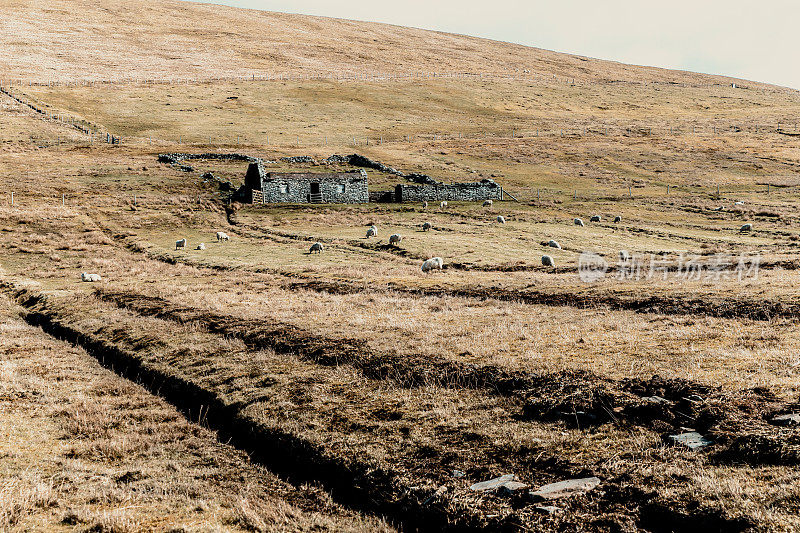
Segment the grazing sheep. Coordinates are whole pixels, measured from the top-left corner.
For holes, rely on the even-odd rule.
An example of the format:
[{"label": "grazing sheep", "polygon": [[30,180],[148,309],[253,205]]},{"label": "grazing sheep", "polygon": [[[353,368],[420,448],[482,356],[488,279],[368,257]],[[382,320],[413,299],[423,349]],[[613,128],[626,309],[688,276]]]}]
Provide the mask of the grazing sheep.
[{"label": "grazing sheep", "polygon": [[556,241],[554,240],[550,240],[546,245],[552,248],[560,249],[562,248],[560,244]]},{"label": "grazing sheep", "polygon": [[737,201],[733,204],[737,206],[744,205],[744,202],[742,201]]},{"label": "grazing sheep", "polygon": [[543,255],[541,259],[542,265],[545,266],[554,266],[554,261],[552,257],[548,255]]},{"label": "grazing sheep", "polygon": [[630,256],[629,252],[625,250],[621,250],[620,252],[619,250],[619,259],[621,262],[625,262],[629,260]]},{"label": "grazing sheep", "polygon": [[322,243],[318,242],[315,242],[310,248],[309,253],[320,253],[324,251],[324,247]]},{"label": "grazing sheep", "polygon": [[492,207],[493,203],[494,202],[490,199],[488,199],[483,202],[483,207]]},{"label": "grazing sheep", "polygon": [[583,227],[584,226],[584,222],[580,218],[576,218],[575,217],[574,222],[575,225]]},{"label": "grazing sheep", "polygon": [[503,216],[497,216],[497,222],[501,224],[505,224],[505,220]]},{"label": "grazing sheep", "polygon": [[621,222],[621,216],[616,216],[613,221],[614,223],[618,223]]},{"label": "grazing sheep", "polygon": [[422,230],[425,231],[429,231],[432,227],[431,223],[430,223],[426,221],[422,225]]},{"label": "grazing sheep", "polygon": [[377,236],[378,231],[376,226],[372,225],[374,226],[369,227],[366,233],[366,238],[374,237]]},{"label": "grazing sheep", "polygon": [[595,215],[590,218],[590,222],[600,222],[601,220],[601,216],[597,215]]},{"label": "grazing sheep", "polygon": [[740,232],[748,232],[752,230],[752,225],[751,223],[747,223],[743,225],[742,225],[740,229]]},{"label": "grazing sheep", "polygon": [[196,248],[196,250],[204,250],[206,249],[205,244],[201,242]]},{"label": "grazing sheep", "polygon": [[216,237],[218,242],[225,241],[229,241],[230,239],[228,235],[225,233],[220,231],[216,233]]},{"label": "grazing sheep", "polygon": [[402,236],[398,234],[392,234],[389,238],[389,244],[391,245],[395,245],[399,244],[402,240]]},{"label": "grazing sheep", "polygon": [[422,263],[421,268],[422,272],[427,273],[433,270],[441,270],[444,264],[442,258],[438,257],[434,257],[427,260]]},{"label": "grazing sheep", "polygon": [[187,241],[185,238],[177,241],[176,240],[175,250],[181,249],[185,249],[187,245]]},{"label": "grazing sheep", "polygon": [[98,282],[102,281],[101,275],[97,274],[90,274],[85,272],[81,274],[81,281],[84,282]]},{"label": "grazing sheep", "polygon": [[423,209],[427,209],[428,207],[428,201],[424,201],[422,207]]},{"label": "grazing sheep", "polygon": [[448,202],[446,201],[442,201],[440,204],[440,208],[443,209],[447,208],[448,206]]}]

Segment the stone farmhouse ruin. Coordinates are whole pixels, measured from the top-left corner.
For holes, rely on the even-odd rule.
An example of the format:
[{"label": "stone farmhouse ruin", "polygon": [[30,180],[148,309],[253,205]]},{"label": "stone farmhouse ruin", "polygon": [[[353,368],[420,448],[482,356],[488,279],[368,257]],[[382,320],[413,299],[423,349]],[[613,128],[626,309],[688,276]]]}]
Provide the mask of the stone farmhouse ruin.
[{"label": "stone farmhouse ruin", "polygon": [[[505,200],[506,196],[516,199],[492,179],[484,179],[479,182],[445,184],[423,174],[405,174],[362,156],[354,155],[348,157],[336,156],[326,159],[326,163],[343,163],[363,167],[357,170],[338,172],[266,172],[264,160],[236,154],[224,154],[225,159],[237,160],[242,159],[249,162],[243,186],[237,191],[236,196],[240,201],[258,204],[287,203],[335,203],[350,204],[374,202],[428,202],[450,201],[481,202],[487,200]],[[392,190],[368,192],[368,177],[364,167],[392,174],[415,183],[398,184]],[[281,158],[286,163],[316,163],[311,157]],[[182,154],[170,154],[174,164]],[[209,156],[205,154],[197,157]]]},{"label": "stone farmhouse ruin", "polygon": [[393,202],[447,201],[468,201],[475,202],[487,200],[504,200],[504,192],[502,187],[492,180],[485,179],[479,182],[446,184],[442,183],[417,185],[405,184],[400,184],[395,187]]},{"label": "stone farmhouse ruin", "polygon": [[319,173],[309,172],[265,172],[261,161],[250,162],[245,178],[244,189],[244,200],[255,204],[282,203],[365,203],[369,202],[367,175],[364,170]]}]

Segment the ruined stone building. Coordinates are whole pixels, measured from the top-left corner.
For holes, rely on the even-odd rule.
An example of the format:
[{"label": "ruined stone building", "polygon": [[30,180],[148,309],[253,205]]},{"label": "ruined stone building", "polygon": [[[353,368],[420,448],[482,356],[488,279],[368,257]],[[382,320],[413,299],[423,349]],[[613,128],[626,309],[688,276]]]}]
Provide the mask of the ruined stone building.
[{"label": "ruined stone building", "polygon": [[369,202],[367,175],[364,170],[319,173],[309,172],[265,172],[261,161],[250,163],[246,174],[243,195],[245,201],[256,203],[365,203]]},{"label": "ruined stone building", "polygon": [[442,183],[414,185],[410,184],[400,184],[395,187],[394,196],[394,202],[449,201],[458,201],[477,202],[489,199],[496,200],[504,200],[504,193],[503,188],[491,179],[485,179],[479,182],[446,184]]}]

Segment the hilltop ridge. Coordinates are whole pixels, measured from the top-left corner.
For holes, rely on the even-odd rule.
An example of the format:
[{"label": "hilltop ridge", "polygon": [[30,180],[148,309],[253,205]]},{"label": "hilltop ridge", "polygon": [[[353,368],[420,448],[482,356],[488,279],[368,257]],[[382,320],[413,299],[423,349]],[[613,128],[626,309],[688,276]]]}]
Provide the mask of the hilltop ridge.
[{"label": "hilltop ridge", "polygon": [[646,81],[697,84],[728,83],[734,78],[630,65],[469,36],[376,23],[262,11],[180,1],[96,0],[9,0],[0,27],[0,78],[40,81],[106,80],[131,77],[162,79],[212,78],[270,73],[400,73],[419,72],[524,73],[532,75],[565,77],[588,81]]}]

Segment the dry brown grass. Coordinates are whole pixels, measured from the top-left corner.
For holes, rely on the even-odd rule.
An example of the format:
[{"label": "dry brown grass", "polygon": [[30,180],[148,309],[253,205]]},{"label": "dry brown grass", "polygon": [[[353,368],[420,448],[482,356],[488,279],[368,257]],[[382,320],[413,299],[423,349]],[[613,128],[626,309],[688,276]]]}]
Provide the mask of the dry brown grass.
[{"label": "dry brown grass", "polygon": [[[335,508],[330,502],[319,504],[314,493],[283,484],[264,470],[251,464],[243,454],[216,441],[213,433],[186,421],[166,403],[105,369],[83,351],[48,337],[40,330],[24,324],[4,296],[0,301],[0,406],[4,439],[0,439],[0,471],[4,480],[0,486],[0,529],[11,531],[52,530],[62,527],[78,527],[107,532],[160,531],[178,528],[273,531],[296,530],[371,530],[382,525],[368,520],[351,521],[347,512]],[[242,506],[258,501],[257,522],[247,523],[241,520]],[[236,497],[244,483],[248,491]]]},{"label": "dry brown grass", "polygon": [[[0,185],[0,280],[48,297],[31,308],[142,364],[150,373],[192,382],[268,442],[278,434],[296,443],[306,465],[280,447],[265,462],[297,483],[289,486],[140,388],[100,368],[87,354],[22,323],[8,302],[0,304],[0,430],[0,528],[77,528],[107,531],[230,529],[254,530],[390,529],[377,515],[402,500],[394,518],[473,519],[497,527],[505,518],[534,530],[666,528],[647,520],[683,518],[682,528],[735,529],[740,518],[762,530],[797,530],[797,429],[778,430],[763,422],[775,409],[794,410],[797,396],[797,245],[800,210],[794,191],[800,154],[794,138],[755,128],[797,116],[797,96],[755,84],[744,89],[601,83],[609,78],[640,82],[726,83],[724,79],[601,62],[475,39],[363,23],[251,12],[187,3],[48,3],[17,1],[7,6],[13,23],[1,39],[0,63],[9,76],[39,78],[52,66],[66,78],[121,76],[121,65],[134,65],[134,76],[181,77],[229,75],[282,68],[384,70],[471,70],[480,54],[485,69],[579,76],[576,86],[543,81],[447,79],[358,83],[312,81],[23,88],[52,109],[74,114],[123,134],[130,142],[117,147],[90,145],[5,99],[0,110]],[[410,206],[285,206],[238,210],[230,227],[216,190],[196,177],[154,162],[157,152],[188,149],[172,141],[191,134],[199,141],[212,134],[232,149],[267,158],[357,150],[396,167],[454,181],[495,177],[523,203],[497,202],[490,210],[458,202],[445,212]],[[575,272],[578,253],[590,249],[614,258],[621,248],[642,255],[657,253],[674,267],[682,254],[761,252],[766,266],[760,278],[743,283],[663,280],[579,282]],[[533,485],[585,474],[601,475],[604,489],[560,504],[566,512],[545,518],[524,502],[473,494],[468,484],[510,471]],[[627,381],[644,384],[652,374],[677,380],[703,396],[686,421],[632,418],[613,403]],[[95,285],[78,282],[82,270],[101,273],[103,294],[124,294],[189,309],[187,323],[96,298]],[[687,423],[716,437],[718,444],[700,453],[664,446],[661,437]],[[592,426],[577,422],[585,399],[570,386],[584,387],[614,413]],[[349,483],[381,486],[359,502],[368,515],[342,510]],[[364,226],[406,235],[399,251],[364,240]],[[245,165],[198,162],[193,165],[239,183]],[[365,138],[416,136],[414,141],[350,147],[342,132]],[[428,277],[419,271],[420,258],[440,254],[451,267]],[[283,335],[262,346],[242,333],[267,331],[274,324]],[[342,345],[363,347],[355,360],[326,361]],[[173,250],[179,237],[210,245],[204,253]],[[461,382],[442,372],[490,374],[484,385]],[[371,189],[389,189],[397,178],[370,171]],[[633,304],[652,298],[677,304],[637,313]],[[277,350],[296,331],[314,333],[299,347]],[[515,375],[531,389],[485,386]],[[606,220],[580,229],[570,221],[597,213]],[[322,457],[342,467],[337,476],[312,466]],[[308,257],[309,238],[327,242],[325,254]],[[538,401],[568,412],[551,418],[533,408]],[[210,242],[217,229],[234,238],[224,246]],[[555,255],[556,270],[541,268],[541,253]],[[620,134],[627,127],[655,127],[654,133]],[[33,50],[19,39],[22,31],[42,45]],[[752,453],[749,457],[724,455],[738,445]],[[560,252],[541,247],[551,237],[563,244]],[[425,219],[437,229],[424,235],[416,229]],[[127,19],[112,41],[103,32]],[[226,34],[209,31],[222,20],[232,29]],[[777,318],[760,317],[757,310],[778,308]],[[750,235],[736,232],[743,222],[755,223]],[[55,34],[68,18],[75,33]],[[581,134],[544,135],[564,127]],[[402,376],[427,375],[414,386]],[[490,222],[500,213],[508,220],[503,227]],[[604,222],[619,213],[623,224]],[[205,52],[186,52],[200,42]],[[616,133],[590,130],[609,125]]]},{"label": "dry brown grass", "polygon": [[153,2],[82,0],[78,3],[62,0],[42,4],[32,0],[12,0],[4,5],[8,22],[2,35],[0,61],[6,77],[42,80],[141,78],[206,78],[221,76],[249,76],[253,73],[333,73],[486,72],[520,72],[525,68],[533,74],[595,80],[641,81],[645,79],[683,83],[729,82],[727,78],[650,68],[584,58],[485,39],[372,23],[259,11],[179,1]]}]

